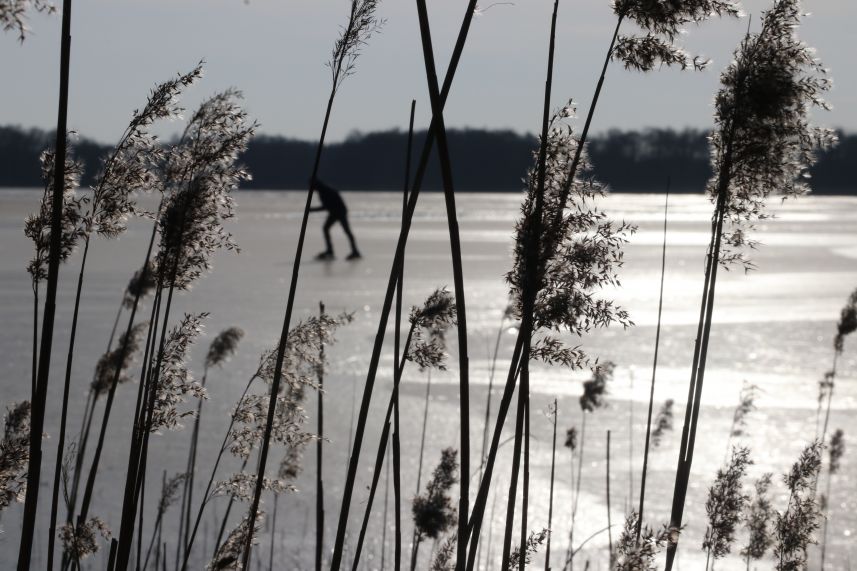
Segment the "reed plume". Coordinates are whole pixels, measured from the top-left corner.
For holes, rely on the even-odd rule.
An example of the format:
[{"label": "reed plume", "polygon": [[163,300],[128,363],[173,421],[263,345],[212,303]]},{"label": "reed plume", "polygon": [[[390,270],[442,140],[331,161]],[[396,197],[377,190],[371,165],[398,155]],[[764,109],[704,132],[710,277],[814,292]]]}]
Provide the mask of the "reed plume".
[{"label": "reed plume", "polygon": [[[150,541],[142,567],[145,570],[148,566],[148,562],[156,539],[160,537],[163,524],[164,516],[169,508],[179,499],[181,489],[184,485],[187,479],[187,473],[179,473],[164,482],[160,498],[157,505],[156,518]],[[159,557],[156,554],[156,561],[155,566],[157,570]],[[160,555],[160,542],[159,540],[158,551]],[[138,533],[143,533],[141,528]],[[166,558],[166,552],[163,557]]]},{"label": "reed plume", "polygon": [[774,528],[774,555],[777,571],[799,571],[807,568],[807,550],[809,545],[816,542],[814,534],[818,530],[822,516],[814,490],[821,464],[822,443],[815,441],[804,448],[799,458],[783,478],[789,493],[788,501],[785,511],[776,513]]},{"label": "reed plume", "polygon": [[248,546],[256,543],[258,534],[261,528],[261,522],[264,516],[264,512],[259,512],[253,526],[249,524],[249,520],[245,517],[229,534],[226,541],[219,547],[216,554],[206,567],[206,571],[239,571],[246,568],[242,563],[243,552]]},{"label": "reed plume", "polygon": [[773,474],[766,473],[754,483],[755,492],[752,500],[747,507],[747,512],[744,517],[749,534],[747,545],[740,551],[746,560],[747,568],[749,570],[751,560],[758,560],[764,557],[773,544],[772,529],[773,520],[776,513],[772,506],[769,494]]},{"label": "reed plume", "polygon": [[446,448],[441,453],[441,459],[426,487],[425,492],[415,497],[412,503],[412,510],[413,520],[416,531],[414,554],[412,561],[412,569],[414,568],[420,543],[426,538],[437,539],[454,526],[457,520],[457,513],[449,493],[450,489],[458,480],[458,463],[456,459],[457,451],[452,448]]},{"label": "reed plume", "polygon": [[731,459],[725,469],[719,469],[716,478],[709,491],[705,506],[708,522],[708,527],[701,547],[707,551],[706,569],[708,569],[708,559],[713,556],[715,561],[730,553],[737,526],[740,521],[745,506],[749,500],[749,496],[743,492],[742,480],[746,473],[747,467],[753,463],[749,456],[750,452],[746,447],[733,448]]},{"label": "reed plume", "polygon": [[8,405],[4,422],[4,431],[3,438],[0,442],[0,511],[6,509],[11,503],[23,501],[27,483],[26,468],[29,459],[30,415],[30,404],[27,400],[19,403]]},{"label": "reed plume", "polygon": [[639,514],[633,510],[626,518],[622,532],[616,545],[616,560],[614,570],[619,571],[654,571],[658,568],[654,560],[660,551],[670,540],[673,535],[665,525],[657,532],[639,522]]},{"label": "reed plume", "polygon": [[507,569],[511,571],[527,565],[531,562],[532,558],[538,551],[542,544],[549,540],[550,534],[550,529],[543,529],[537,532],[532,531],[526,539],[524,551],[517,546],[510,555],[510,561]]},{"label": "reed plume", "polygon": [[[826,438],[829,422],[836,377],[838,360],[843,352],[845,339],[857,329],[857,288],[849,297],[841,311],[839,320],[837,324],[837,331],[834,337],[834,353],[832,366],[820,382],[819,391],[819,417],[823,400],[827,400],[823,429],[819,438],[823,443]],[[815,432],[818,433],[818,425]]]},{"label": "reed plume", "polygon": [[52,14],[56,12],[56,7],[53,3],[46,0],[0,0],[0,28],[7,32],[16,32],[20,42],[23,42],[30,31],[28,24],[28,13],[31,9],[33,12]]},{"label": "reed plume", "polygon": [[[748,236],[757,220],[766,218],[765,203],[770,195],[778,193],[786,197],[798,196],[808,191],[806,171],[814,163],[816,150],[831,145],[836,139],[832,131],[810,127],[809,112],[812,107],[828,108],[822,97],[830,87],[830,81],[813,51],[796,37],[801,15],[798,0],[777,0],[764,15],[761,30],[755,34],[748,33],[735,52],[735,58],[721,75],[722,87],[715,98],[715,130],[710,139],[713,176],[706,188],[714,205],[697,336],[690,379],[681,448],[676,473],[671,519],[672,527],[680,527],[692,464],[709,342],[718,267],[739,264],[747,270],[755,267],[745,252],[757,244]],[[676,547],[671,545],[668,551],[666,571],[672,568]]]},{"label": "reed plume", "polygon": [[105,522],[96,516],[83,523],[75,525],[66,523],[59,529],[59,537],[64,550],[72,560],[78,563],[82,560],[98,552],[100,548],[98,538],[109,541],[112,535]]},{"label": "reed plume", "polygon": [[674,424],[673,407],[674,403],[673,399],[667,399],[664,403],[656,416],[655,427],[651,434],[652,442],[653,446],[657,448],[660,444],[662,439],[667,432],[673,430]]}]

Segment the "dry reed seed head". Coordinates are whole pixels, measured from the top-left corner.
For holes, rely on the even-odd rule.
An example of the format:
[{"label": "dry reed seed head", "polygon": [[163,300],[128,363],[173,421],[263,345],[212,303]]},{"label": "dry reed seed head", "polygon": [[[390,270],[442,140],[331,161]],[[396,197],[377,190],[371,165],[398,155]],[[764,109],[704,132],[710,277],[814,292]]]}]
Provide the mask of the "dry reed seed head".
[{"label": "dry reed seed head", "polygon": [[714,483],[709,489],[709,493],[705,506],[708,519],[708,526],[701,548],[709,550],[714,559],[719,559],[730,553],[735,537],[736,528],[741,519],[745,506],[749,500],[749,496],[743,493],[742,480],[746,474],[747,467],[753,463],[749,456],[750,450],[745,447],[737,447],[732,450],[731,460],[725,469],[719,469]]},{"label": "dry reed seed head", "polygon": [[244,330],[239,327],[229,327],[218,334],[211,342],[205,361],[206,368],[220,365],[231,357],[237,350],[238,344],[245,334]]},{"label": "dry reed seed head", "polygon": [[[207,392],[198,382],[193,379],[188,369],[188,353],[191,346],[202,331],[202,323],[208,316],[208,312],[195,315],[185,314],[181,322],[170,331],[164,346],[159,379],[155,379],[156,385],[154,409],[150,429],[153,433],[164,429],[173,430],[181,429],[180,419],[194,414],[193,410],[180,411],[179,408],[184,404],[187,397],[200,399],[207,398]],[[153,354],[152,366],[154,369],[157,356]]]},{"label": "dry reed seed head", "polygon": [[454,571],[455,567],[455,556],[457,541],[457,535],[452,532],[444,541],[437,551],[431,564],[430,571]]},{"label": "dry reed seed head", "polygon": [[771,9],[765,12],[760,32],[748,35],[737,48],[734,60],[721,75],[722,86],[715,99],[715,129],[710,138],[713,176],[706,189],[715,203],[722,188],[726,192],[723,237],[719,262],[727,269],[732,263],[742,264],[746,271],[754,267],[744,252],[758,244],[747,236],[757,221],[771,216],[765,212],[766,199],[772,194],[780,194],[787,198],[802,195],[809,191],[808,169],[816,162],[816,150],[832,146],[837,138],[831,130],[811,127],[808,114],[813,107],[830,108],[822,98],[833,84],[813,50],[796,37],[801,15],[798,0],[776,0]]},{"label": "dry reed seed head", "polygon": [[634,510],[625,519],[623,530],[615,547],[616,556],[615,571],[653,571],[659,568],[655,565],[655,558],[663,547],[668,543],[670,536],[668,528],[664,525],[657,534],[648,526],[642,526],[639,544],[636,539],[636,529],[640,515]]},{"label": "dry reed seed head", "polygon": [[837,429],[831,436],[829,448],[829,472],[831,475],[836,473],[839,471],[841,459],[845,451],[845,446],[844,433],[842,429]]},{"label": "dry reed seed head", "polygon": [[824,400],[830,395],[835,383],[835,371],[831,370],[826,372],[819,381],[819,389],[818,398],[819,410]]},{"label": "dry reed seed head", "polygon": [[837,333],[834,339],[834,347],[836,352],[841,354],[844,347],[844,339],[857,329],[857,288],[851,294],[841,312],[840,319],[837,325]]},{"label": "dry reed seed head", "polygon": [[5,418],[3,439],[0,443],[0,512],[8,507],[12,502],[23,501],[26,490],[29,455],[30,420],[31,410],[29,400],[8,405]]},{"label": "dry reed seed head", "polygon": [[103,354],[97,362],[90,389],[96,399],[108,392],[115,378],[118,384],[123,384],[131,381],[128,371],[134,360],[135,356],[141,347],[142,339],[148,329],[148,322],[140,322],[132,328],[129,336],[124,333],[120,336],[117,347]]},{"label": "dry reed seed head", "polygon": [[712,17],[737,17],[741,14],[737,2],[718,0],[612,0],[612,7],[616,15],[634,21],[640,28],[654,34],[662,35],[671,40],[681,34],[684,27],[689,24],[699,24]]},{"label": "dry reed seed head", "polygon": [[243,553],[247,543],[248,535],[252,534],[252,544],[257,543],[257,536],[261,529],[261,525],[264,518],[264,512],[258,511],[254,524],[250,526],[248,516],[244,516],[242,520],[229,534],[224,542],[217,550],[213,558],[206,567],[206,571],[239,571],[243,569],[242,560]]},{"label": "dry reed seed head", "polygon": [[303,450],[308,442],[315,439],[315,435],[311,435],[311,437],[295,445],[288,445],[279,466],[277,474],[280,480],[289,481],[295,480],[300,474],[302,470],[303,454]]},{"label": "dry reed seed head", "polygon": [[111,532],[104,521],[97,517],[93,517],[80,526],[70,523],[63,524],[58,533],[64,551],[72,561],[82,560],[98,552],[100,548],[99,541],[99,535],[102,540],[107,541],[111,538]]},{"label": "dry reed seed head", "polygon": [[[253,498],[257,479],[255,474],[242,472],[230,475],[227,479],[216,482],[209,497],[230,497],[236,500],[244,502],[250,502]],[[285,492],[294,492],[297,488],[279,479],[272,479],[267,477],[263,477],[262,484],[262,489],[277,494]]]},{"label": "dry reed seed head", "polygon": [[644,36],[637,37],[629,36],[619,36],[610,58],[621,61],[626,69],[642,72],[648,72],[663,66],[670,67],[677,67],[683,70],[691,69],[697,71],[701,71],[707,67],[709,60],[696,56],[691,56],[688,52],[672,43],[668,40],[650,33]]},{"label": "dry reed seed head", "polygon": [[592,370],[593,375],[591,379],[583,383],[583,393],[579,400],[581,408],[584,412],[593,412],[597,409],[605,406],[605,400],[607,393],[607,384],[613,377],[613,372],[615,368],[615,364],[609,360],[603,363],[595,366]]},{"label": "dry reed seed head", "polygon": [[150,192],[163,185],[160,172],[165,154],[156,137],[148,130],[157,120],[178,118],[182,110],[178,105],[178,99],[183,89],[192,84],[202,75],[202,63],[188,73],[179,75],[155,87],[149,94],[146,105],[140,110],[135,110],[131,120],[115,149],[102,160],[102,168],[92,189],[91,207],[83,222],[87,234],[93,231],[102,236],[109,238],[117,237],[126,230],[127,219],[134,214],[148,215],[137,208],[135,195],[142,192]]},{"label": "dry reed seed head", "polygon": [[[47,278],[51,230],[55,167],[55,153],[47,149],[40,156],[42,171],[42,177],[45,187],[39,211],[28,216],[25,222],[24,233],[34,244],[34,255],[27,267],[34,286]],[[76,195],[83,169],[82,164],[67,155],[61,220],[62,224],[60,246],[60,262],[66,261],[74,251],[82,234],[82,210],[87,199]]]},{"label": "dry reed seed head", "polygon": [[163,488],[158,504],[158,514],[162,516],[179,497],[180,488],[189,475],[185,473],[178,473],[167,480]]},{"label": "dry reed seed head", "polygon": [[379,0],[351,0],[351,9],[348,24],[342,28],[342,32],[334,45],[330,61],[325,64],[331,71],[334,92],[338,90],[345,78],[355,73],[356,63],[362,49],[374,33],[379,32],[386,21],[378,18],[375,14]]},{"label": "dry reed seed head", "polygon": [[733,415],[733,420],[730,433],[730,437],[738,437],[742,436],[747,425],[747,419],[750,413],[757,409],[755,402],[759,388],[757,385],[751,384],[744,381],[742,387],[739,398],[739,403],[736,408]]},{"label": "dry reed seed head", "polygon": [[17,33],[20,42],[24,41],[30,29],[27,23],[27,13],[31,9],[37,12],[52,14],[57,10],[53,3],[42,0],[0,0],[0,28],[7,32],[13,31]]},{"label": "dry reed seed head", "polygon": [[817,440],[807,446],[789,472],[783,479],[789,489],[789,500],[785,511],[776,513],[774,555],[777,562],[776,571],[795,571],[807,569],[807,549],[809,545],[816,542],[814,535],[818,528],[823,517],[814,492],[815,485],[821,465],[822,444]]},{"label": "dry reed seed head", "polygon": [[448,494],[453,485],[458,481],[458,473],[457,450],[449,447],[441,451],[441,461],[435,469],[431,478],[427,484],[425,493],[415,497],[412,503],[412,514],[415,527],[420,535],[431,538],[436,539],[453,526],[457,520],[457,512],[453,504],[453,500]]},{"label": "dry reed seed head", "polygon": [[674,430],[674,420],[673,407],[674,403],[673,399],[667,399],[662,406],[657,415],[655,421],[655,427],[651,434],[652,442],[654,447],[658,447],[666,432]]},{"label": "dry reed seed head", "polygon": [[227,90],[210,98],[203,103],[189,121],[180,142],[167,151],[165,182],[165,196],[158,222],[159,246],[156,262],[163,285],[186,289],[200,276],[211,269],[211,256],[219,249],[237,250],[237,246],[229,233],[224,228],[223,223],[234,216],[234,202],[230,192],[238,188],[241,181],[249,179],[249,175],[237,162],[239,154],[244,151],[257,126],[248,120],[246,114],[238,104],[242,94],[235,90]]},{"label": "dry reed seed head", "polygon": [[[570,179],[570,170],[579,142],[565,118],[573,116],[573,103],[570,103],[552,115],[545,147],[544,195],[539,199],[538,151],[534,152],[534,165],[529,171],[526,180],[526,192],[521,209],[521,216],[516,224],[512,268],[506,277],[515,309],[514,316],[521,320],[526,298],[533,298],[533,332],[565,330],[573,336],[580,336],[596,327],[605,327],[616,322],[625,327],[632,324],[626,311],[614,305],[612,301],[598,298],[596,294],[602,287],[621,285],[616,272],[622,264],[622,248],[635,227],[624,223],[614,223],[594,204],[606,189],[592,177],[592,167],[584,149],[575,177]],[[586,354],[577,347],[565,348],[553,339],[546,337],[533,343],[534,354],[540,359],[578,368],[586,362]],[[541,216],[537,219],[536,206],[541,199]]]},{"label": "dry reed seed head", "polygon": [[422,307],[412,307],[409,320],[413,327],[411,343],[405,358],[416,363],[421,370],[433,368],[445,370],[446,347],[445,334],[456,322],[456,307],[453,295],[444,287],[436,290],[427,298]]},{"label": "dry reed seed head", "polygon": [[133,307],[134,301],[138,297],[141,299],[151,294],[157,288],[157,271],[152,260],[147,262],[145,267],[135,271],[126,288],[122,303],[124,307],[129,309]]},{"label": "dry reed seed head", "polygon": [[567,431],[564,446],[569,448],[573,453],[577,446],[577,429],[574,427],[570,427]]},{"label": "dry reed seed head", "polygon": [[507,570],[513,571],[519,568],[523,556],[524,565],[529,564],[541,545],[545,542],[550,534],[550,530],[545,528],[537,532],[531,531],[526,541],[525,550],[522,556],[519,546],[514,548],[511,554]]},{"label": "dry reed seed head", "polygon": [[[233,414],[234,423],[229,435],[229,450],[234,456],[247,459],[264,438],[270,397],[269,394],[251,394],[244,397],[238,404]],[[314,440],[317,436],[303,429],[308,417],[302,405],[305,398],[305,392],[302,385],[287,385],[284,394],[277,397],[274,419],[271,435],[271,442],[282,445],[289,449],[301,449]]]},{"label": "dry reed seed head", "polygon": [[749,536],[747,545],[741,552],[742,557],[758,560],[764,556],[773,544],[772,531],[771,527],[776,513],[773,508],[770,500],[769,493],[772,481],[772,474],[766,472],[755,484],[755,493],[744,517]]}]

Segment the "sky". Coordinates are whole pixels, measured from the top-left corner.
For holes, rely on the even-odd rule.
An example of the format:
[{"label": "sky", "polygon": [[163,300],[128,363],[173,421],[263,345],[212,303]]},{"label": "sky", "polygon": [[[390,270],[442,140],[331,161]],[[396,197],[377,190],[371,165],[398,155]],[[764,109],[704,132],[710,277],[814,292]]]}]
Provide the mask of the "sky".
[{"label": "sky", "polygon": [[[205,60],[205,77],[182,98],[188,110],[216,91],[235,86],[244,92],[247,111],[261,124],[260,133],[317,140],[330,88],[330,73],[325,63],[348,15],[348,0],[77,0],[73,12],[69,127],[88,137],[104,142],[115,141],[154,85]],[[482,14],[475,18],[445,112],[446,127],[467,127],[536,132],[540,125],[552,0],[518,0],[492,6],[484,0]],[[712,59],[711,67],[702,73],[662,70],[646,74],[626,71],[618,64],[611,65],[593,126],[595,133],[613,129],[711,127],[712,99],[717,89],[720,70],[730,62],[733,49],[747,29],[747,19],[712,20],[689,28],[681,41],[689,51]],[[387,23],[362,51],[355,74],[346,80],[335,101],[328,140],[342,140],[354,133],[407,127],[410,99],[417,99],[417,128],[429,125],[430,113],[415,4],[407,0],[380,0],[379,14]],[[32,31],[22,45],[13,33],[0,33],[0,125],[52,128],[56,119],[60,15],[32,14],[29,23]],[[573,98],[584,117],[616,21],[607,0],[562,0],[559,7],[553,104],[557,107]],[[857,3],[852,0],[806,0],[803,6],[809,15],[798,33],[813,48],[834,76],[834,88],[827,99],[835,109],[815,115],[818,124],[857,131],[857,73],[852,60],[857,52]],[[431,0],[429,8],[436,59],[441,75],[445,71],[466,4],[465,0]],[[745,0],[743,7],[755,30],[769,1]],[[178,124],[161,127],[164,136],[178,131]]]}]

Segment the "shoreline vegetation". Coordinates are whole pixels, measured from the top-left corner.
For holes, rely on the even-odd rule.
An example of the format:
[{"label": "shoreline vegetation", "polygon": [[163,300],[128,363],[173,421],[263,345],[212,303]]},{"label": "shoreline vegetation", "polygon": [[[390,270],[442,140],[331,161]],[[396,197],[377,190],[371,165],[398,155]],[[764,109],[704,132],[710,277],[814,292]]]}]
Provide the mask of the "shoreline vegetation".
[{"label": "shoreline vegetation", "polygon": [[[652,128],[641,130],[611,130],[590,137],[588,152],[599,173],[599,178],[611,191],[620,193],[663,192],[666,172],[671,177],[672,194],[701,193],[711,176],[708,133],[698,129],[679,130]],[[529,168],[530,153],[538,144],[536,136],[507,130],[451,129],[447,130],[450,154],[458,158],[451,166],[457,192],[520,192],[522,174]],[[349,191],[401,191],[401,149],[407,145],[408,132],[397,129],[367,133],[354,132],[343,141],[326,143],[325,158],[320,169],[321,177],[334,186]],[[241,184],[241,190],[299,190],[306,186],[306,174],[312,163],[315,143],[281,136],[256,135],[240,159],[254,178]],[[39,156],[54,138],[53,133],[39,129],[0,125],[0,187],[42,187],[39,175]],[[857,154],[857,134],[839,131],[837,147],[819,152],[817,162],[810,170],[815,195],[856,195],[852,163]],[[99,161],[109,149],[109,145],[82,136],[74,144],[74,155],[83,165],[82,187],[90,186]],[[433,152],[424,178],[423,191],[443,191],[441,172]],[[413,142],[415,149],[423,146],[427,131],[415,130]]]}]

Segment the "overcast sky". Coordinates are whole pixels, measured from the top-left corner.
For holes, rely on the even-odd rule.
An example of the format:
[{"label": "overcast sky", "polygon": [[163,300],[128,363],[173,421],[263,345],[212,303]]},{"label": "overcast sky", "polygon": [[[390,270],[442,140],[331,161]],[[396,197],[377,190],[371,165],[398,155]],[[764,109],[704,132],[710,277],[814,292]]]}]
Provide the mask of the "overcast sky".
[{"label": "overcast sky", "polygon": [[[233,86],[245,91],[247,109],[261,124],[261,132],[305,139],[317,139],[330,85],[329,70],[323,65],[348,14],[349,0],[130,0],[78,0],[74,5],[69,127],[106,143],[118,138],[133,110],[142,105],[151,86],[206,59],[205,77],[183,99],[189,108],[214,91]],[[540,124],[551,0],[516,0],[513,5],[494,5],[474,21],[446,110],[446,124],[451,127],[510,128],[520,132],[535,132]],[[714,20],[687,30],[684,47],[714,60],[708,71],[699,73],[664,70],[643,75],[611,66],[593,129],[660,127],[710,127],[712,97],[718,86],[718,76],[747,27],[746,20]],[[417,98],[418,126],[426,126],[430,117],[415,5],[411,0],[380,0],[380,14],[388,23],[363,51],[355,76],[346,81],[336,101],[329,136],[338,141],[353,132],[406,127],[410,98]],[[55,123],[60,17],[34,14],[30,21],[32,32],[22,45],[12,33],[0,34],[0,123],[51,128]],[[557,106],[571,97],[579,104],[579,115],[585,114],[615,21],[607,0],[562,0],[560,6],[553,101]],[[857,75],[853,61],[857,51],[857,3],[852,0],[807,0],[803,7],[811,13],[799,32],[832,71],[836,86],[828,98],[835,110],[817,116],[820,123],[857,131]],[[445,70],[466,4],[465,0],[432,0],[429,5],[436,56],[441,73]],[[744,11],[753,14],[754,29],[758,28],[759,14],[770,2],[745,0]]]}]

